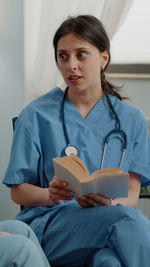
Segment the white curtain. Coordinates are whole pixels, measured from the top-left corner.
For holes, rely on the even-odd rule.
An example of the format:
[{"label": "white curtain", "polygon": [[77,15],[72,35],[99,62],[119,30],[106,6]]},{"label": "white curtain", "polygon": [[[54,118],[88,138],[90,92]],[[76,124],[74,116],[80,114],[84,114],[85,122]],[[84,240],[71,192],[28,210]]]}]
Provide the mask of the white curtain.
[{"label": "white curtain", "polygon": [[110,40],[125,18],[131,5],[133,0],[71,0],[24,0],[25,41],[25,51],[24,55],[25,69],[25,104],[42,94],[51,89],[57,85],[62,85],[62,78],[57,68],[54,58],[54,52],[52,42],[54,34],[62,21],[66,19],[69,15],[88,14],[94,15],[102,21],[110,38]]}]

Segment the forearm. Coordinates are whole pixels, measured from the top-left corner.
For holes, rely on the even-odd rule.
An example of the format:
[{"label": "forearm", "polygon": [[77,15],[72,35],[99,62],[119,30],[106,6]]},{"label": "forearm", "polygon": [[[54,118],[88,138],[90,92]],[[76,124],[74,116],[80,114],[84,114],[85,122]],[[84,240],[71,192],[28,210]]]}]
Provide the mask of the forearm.
[{"label": "forearm", "polygon": [[49,195],[49,191],[48,188],[42,188],[31,184],[25,183],[21,183],[23,184],[16,185],[12,185],[11,188],[11,197],[13,201],[17,204],[27,206],[50,206],[56,204],[55,202],[50,199]]},{"label": "forearm", "polygon": [[126,206],[130,206],[135,207],[137,206],[140,192],[141,184],[141,176],[135,173],[130,173],[129,186],[128,194],[128,198],[120,198],[112,200],[112,205],[122,204]]},{"label": "forearm", "polygon": [[128,198],[119,198],[112,200],[112,205],[122,204],[126,206],[136,207],[138,202],[138,198],[140,197],[135,196],[137,197],[132,196],[132,192],[129,192]]}]

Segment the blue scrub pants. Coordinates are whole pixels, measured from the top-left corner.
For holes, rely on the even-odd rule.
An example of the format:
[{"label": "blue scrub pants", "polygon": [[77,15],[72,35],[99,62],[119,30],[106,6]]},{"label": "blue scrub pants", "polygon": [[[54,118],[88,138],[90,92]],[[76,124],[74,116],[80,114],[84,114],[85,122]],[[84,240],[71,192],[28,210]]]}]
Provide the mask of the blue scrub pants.
[{"label": "blue scrub pants", "polygon": [[77,205],[70,203],[58,212],[53,219],[47,226],[42,241],[42,246],[48,259],[51,263],[67,267],[76,266],[84,266],[95,267],[142,267],[140,266],[150,267],[150,222],[139,209],[121,205],[113,206],[108,206],[88,208],[81,208]]},{"label": "blue scrub pants", "polygon": [[12,266],[23,267],[28,267],[35,266],[46,267],[50,266],[43,252],[35,235],[31,229],[27,225],[22,222],[15,220],[11,220],[7,221],[4,221],[0,222],[0,231],[3,232],[8,232],[12,234],[6,235],[1,235],[0,238],[0,267]]}]

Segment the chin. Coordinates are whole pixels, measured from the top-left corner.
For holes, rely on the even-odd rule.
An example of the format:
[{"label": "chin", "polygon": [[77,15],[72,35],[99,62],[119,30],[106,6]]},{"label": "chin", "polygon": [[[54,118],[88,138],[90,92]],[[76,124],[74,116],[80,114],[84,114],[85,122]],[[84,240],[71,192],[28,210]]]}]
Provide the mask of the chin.
[{"label": "chin", "polygon": [[86,89],[80,87],[80,88],[75,87],[77,88],[75,88],[69,87],[70,91],[74,93],[81,94],[86,92]]},{"label": "chin", "polygon": [[73,84],[69,85],[68,83],[68,86],[71,92],[78,93],[82,93],[86,91],[87,91],[87,87],[84,87],[84,86],[80,84],[72,85]]}]

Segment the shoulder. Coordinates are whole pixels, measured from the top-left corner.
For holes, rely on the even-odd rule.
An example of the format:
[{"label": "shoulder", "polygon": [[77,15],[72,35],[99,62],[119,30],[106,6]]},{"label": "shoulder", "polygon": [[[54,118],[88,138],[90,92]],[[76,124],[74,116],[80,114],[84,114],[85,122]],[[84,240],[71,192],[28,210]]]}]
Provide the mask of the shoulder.
[{"label": "shoulder", "polygon": [[136,107],[130,104],[125,101],[122,100],[122,101],[117,98],[118,97],[110,96],[110,98],[114,107],[114,108],[119,115],[119,116],[123,116],[125,119],[125,117],[129,119],[144,120],[145,120],[143,115],[140,110]]},{"label": "shoulder", "polygon": [[25,111],[29,109],[29,110],[32,109],[37,109],[35,108],[41,109],[50,108],[52,103],[56,104],[55,103],[59,104],[59,102],[61,102],[63,94],[62,90],[58,87],[55,87],[55,88],[48,92],[43,95],[42,95],[31,102],[25,107],[23,111]]},{"label": "shoulder", "polygon": [[55,108],[58,109],[59,105],[60,104],[62,100],[63,94],[62,90],[58,87],[55,87],[55,88],[41,96],[37,98],[31,102],[24,108],[20,114],[20,118],[22,118],[28,116],[33,116],[34,114],[38,115],[38,114],[42,113],[42,114],[51,112],[51,110]]},{"label": "shoulder", "polygon": [[58,86],[50,91],[41,96],[37,98],[31,102],[26,106],[25,106],[18,117],[17,122],[15,125],[20,124],[24,125],[25,128],[29,128],[32,129],[35,125],[36,127],[43,121],[45,121],[49,119],[49,117],[53,115],[56,116],[60,113],[62,100],[63,98],[63,92]]},{"label": "shoulder", "polygon": [[122,127],[126,129],[132,129],[133,133],[135,130],[135,132],[139,130],[139,132],[142,127],[144,127],[146,130],[147,126],[146,121],[143,114],[141,112],[138,108],[124,101],[119,100],[117,97],[111,96],[110,97],[111,101],[116,113],[118,116],[121,122]]}]

